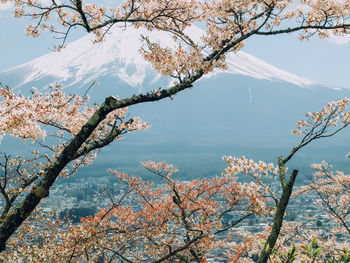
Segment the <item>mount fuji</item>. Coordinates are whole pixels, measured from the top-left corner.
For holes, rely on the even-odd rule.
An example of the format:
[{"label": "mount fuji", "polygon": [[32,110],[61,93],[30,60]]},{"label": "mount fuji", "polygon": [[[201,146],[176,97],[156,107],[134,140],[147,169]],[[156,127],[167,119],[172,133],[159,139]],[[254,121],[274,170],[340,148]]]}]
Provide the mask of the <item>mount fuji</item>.
[{"label": "mount fuji", "polygon": [[[148,130],[129,135],[123,142],[118,142],[118,147],[110,147],[104,153],[111,161],[122,149],[141,160],[146,160],[142,157],[158,153],[173,159],[171,153],[180,153],[184,156],[193,151],[198,155],[206,151],[219,159],[223,154],[234,154],[244,152],[243,148],[255,149],[259,158],[264,158],[266,153],[265,149],[290,148],[299,140],[289,133],[295,126],[295,122],[304,118],[306,112],[314,111],[324,106],[328,101],[350,96],[350,90],[331,87],[288,72],[273,66],[247,53],[241,52],[227,54],[228,69],[224,71],[216,71],[206,76],[195,84],[193,89],[182,92],[174,97],[174,101],[166,100],[155,103],[142,104],[130,107],[130,116],[140,116],[143,120],[151,123],[152,127]],[[93,102],[102,102],[104,97],[114,95],[122,98],[137,93],[168,86],[170,82],[169,78],[162,77],[142,57],[138,51],[141,45],[141,35],[147,36],[153,41],[169,46],[175,45],[172,38],[164,32],[150,32],[140,29],[114,27],[102,42],[93,44],[90,34],[72,43],[60,52],[53,52],[0,73],[1,82],[24,92],[34,86],[38,88],[44,87],[51,83],[61,83],[70,92],[75,92],[82,95],[94,81],[101,82],[99,86],[92,88],[89,92]],[[344,140],[349,141],[349,133],[345,131],[335,139],[331,139],[332,146],[344,146]],[[186,33],[197,40],[204,32],[197,27],[193,27]],[[316,145],[320,147],[330,146],[322,142]]]},{"label": "mount fuji", "polygon": [[[1,77],[7,79],[16,74],[16,79],[15,86],[18,87],[43,80],[47,78],[56,82],[64,83],[67,86],[82,86],[91,84],[94,80],[106,77],[111,77],[119,80],[132,87],[140,88],[156,82],[160,79],[160,75],[153,70],[149,63],[144,60],[138,51],[141,46],[141,35],[146,36],[153,40],[166,46],[174,46],[175,44],[170,35],[164,32],[150,32],[143,29],[135,29],[131,28],[125,29],[114,27],[109,33],[103,42],[94,44],[90,35],[88,35],[72,43],[65,49],[61,52],[53,52],[33,60],[29,62],[5,71],[1,73]],[[290,73],[277,68],[259,59],[244,52],[239,52],[235,54],[231,53],[227,55],[228,69],[225,71],[217,71],[209,76],[222,73],[247,76],[258,79],[274,80],[283,81],[300,86],[311,86],[318,83]],[[200,28],[193,26],[186,33],[199,42],[203,32]]]}]

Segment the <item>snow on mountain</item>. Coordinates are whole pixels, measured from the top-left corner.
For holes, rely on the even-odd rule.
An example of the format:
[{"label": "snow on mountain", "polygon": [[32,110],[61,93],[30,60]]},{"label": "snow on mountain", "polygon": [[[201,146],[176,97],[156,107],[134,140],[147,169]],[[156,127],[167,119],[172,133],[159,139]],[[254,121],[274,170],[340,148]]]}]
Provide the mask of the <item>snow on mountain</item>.
[{"label": "snow on mountain", "polygon": [[[140,29],[113,27],[103,42],[94,44],[92,40],[93,36],[88,35],[78,40],[73,42],[60,52],[53,52],[23,64],[0,73],[1,76],[16,75],[16,88],[28,83],[38,81],[46,77],[50,77],[55,81],[63,82],[66,86],[77,85],[81,86],[89,84],[98,79],[105,76],[109,76],[120,79],[131,87],[140,87],[145,84],[146,79],[152,83],[156,82],[161,76],[152,69],[150,64],[144,60],[138,51],[141,45],[141,35],[149,36],[151,40],[155,41],[167,46],[173,46],[174,42],[169,34],[162,32],[149,32],[143,29]],[[302,87],[305,86],[315,85],[317,83],[306,78],[295,75],[275,67],[253,56],[241,51],[237,53],[231,53],[227,55],[227,60],[228,68],[224,73],[243,75],[259,79],[285,81]],[[197,41],[204,32],[199,28],[194,26],[186,32]],[[217,71],[205,77],[207,77],[224,72],[222,71]]]}]

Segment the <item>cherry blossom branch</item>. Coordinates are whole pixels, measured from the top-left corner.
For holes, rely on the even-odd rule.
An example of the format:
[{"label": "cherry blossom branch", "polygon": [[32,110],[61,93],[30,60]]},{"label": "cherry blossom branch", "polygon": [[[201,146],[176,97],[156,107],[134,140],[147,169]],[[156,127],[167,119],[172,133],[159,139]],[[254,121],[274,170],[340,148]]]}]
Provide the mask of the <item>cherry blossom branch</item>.
[{"label": "cherry blossom branch", "polygon": [[170,88],[160,91],[160,94],[151,92],[145,94],[135,95],[129,98],[119,100],[114,97],[108,97],[105,101],[94,113],[87,122],[75,136],[71,141],[62,151],[49,167],[45,169],[41,179],[33,189],[16,208],[9,212],[5,219],[0,224],[0,251],[3,251],[7,240],[29,215],[40,202],[40,200],[48,196],[49,190],[61,172],[68,163],[75,159],[76,153],[97,127],[106,117],[111,111],[133,105],[146,102],[157,101],[167,97],[170,97],[182,90],[192,87],[192,83],[202,76],[204,72],[200,71],[196,75],[186,79],[181,83]]},{"label": "cherry blossom branch", "polygon": [[235,226],[242,222],[244,220],[250,217],[253,213],[248,213],[242,217],[234,222],[228,226],[215,232],[214,234],[216,235],[226,231],[233,228]]},{"label": "cherry blossom branch", "polygon": [[[349,102],[349,99],[346,98],[335,102],[333,101],[328,103],[328,105],[323,108],[319,111],[311,113],[306,114],[307,120],[299,121],[297,124],[297,129],[292,131],[293,135],[304,135],[300,143],[292,149],[289,155],[281,161],[284,166],[299,150],[307,145],[316,139],[325,138],[333,136],[341,131],[347,127],[350,123],[350,113],[346,109]],[[334,131],[329,132],[329,131],[334,126]]]},{"label": "cherry blossom branch", "polygon": [[[114,141],[117,137],[128,132],[128,129],[118,129],[115,125],[107,135],[106,137],[99,140],[85,143],[76,153],[73,158],[76,159],[93,151],[97,149],[100,149],[108,145]],[[127,126],[132,123],[135,120],[131,119],[123,123]]]},{"label": "cherry blossom branch", "polygon": [[[326,206],[332,215],[340,221],[342,226],[347,230],[348,234],[350,234],[350,227],[342,216],[337,212],[335,207],[333,207],[330,203],[321,193],[318,189],[315,188],[315,190],[318,195],[321,199],[322,201]],[[345,217],[348,213],[349,215],[349,211],[348,210],[345,214]]]},{"label": "cherry blossom branch", "polygon": [[4,219],[16,200],[32,183],[38,179],[39,175],[32,175],[27,173],[27,168],[20,168],[24,163],[28,165],[34,162],[36,158],[33,160],[22,160],[21,157],[17,158],[13,158],[3,153],[4,162],[0,162],[0,166],[3,168],[3,175],[1,176],[0,191],[1,195],[4,197],[6,205],[3,209],[0,219]]},{"label": "cherry blossom branch", "polygon": [[321,200],[314,200],[314,202],[318,207],[327,211],[330,219],[333,220],[346,232],[350,235],[350,205],[349,201],[350,195],[350,176],[340,171],[333,171],[333,166],[323,161],[321,164],[312,164],[311,166],[315,171],[312,182],[309,184],[301,187],[294,195],[304,194],[314,190]]}]

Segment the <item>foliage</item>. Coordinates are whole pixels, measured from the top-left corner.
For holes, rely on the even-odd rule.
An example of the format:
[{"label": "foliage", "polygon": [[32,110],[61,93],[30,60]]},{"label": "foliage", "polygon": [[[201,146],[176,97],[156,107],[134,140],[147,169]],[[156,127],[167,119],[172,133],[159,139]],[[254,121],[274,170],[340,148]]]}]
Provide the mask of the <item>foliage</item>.
[{"label": "foliage", "polygon": [[345,263],[350,262],[350,254],[348,249],[344,248],[339,255],[335,256],[331,255],[324,255],[322,252],[323,248],[319,245],[316,237],[313,237],[311,242],[298,248],[294,246],[288,252],[286,255],[280,255],[281,262],[288,263],[295,262],[299,255],[298,252],[306,259],[301,260],[302,263],[311,262],[337,263]]}]

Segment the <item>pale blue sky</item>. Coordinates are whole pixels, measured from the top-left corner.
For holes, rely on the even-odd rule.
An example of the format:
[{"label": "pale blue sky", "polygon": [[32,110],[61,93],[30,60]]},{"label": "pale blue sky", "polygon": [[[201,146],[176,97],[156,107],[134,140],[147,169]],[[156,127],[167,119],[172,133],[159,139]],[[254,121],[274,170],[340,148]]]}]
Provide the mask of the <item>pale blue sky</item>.
[{"label": "pale blue sky", "polygon": [[[248,40],[243,50],[276,66],[295,74],[303,76],[319,82],[327,83],[332,85],[350,88],[350,68],[348,64],[350,60],[350,44],[337,44],[329,40],[312,39],[311,41],[299,41],[295,35],[282,35],[284,36],[262,37],[254,37]],[[44,34],[36,39],[26,36],[24,32],[26,23],[26,18],[16,19],[9,11],[0,9],[0,19],[1,23],[0,34],[0,71],[13,67],[50,52],[53,48],[55,42],[49,34]],[[73,31],[69,40],[73,40],[84,34]]]}]

